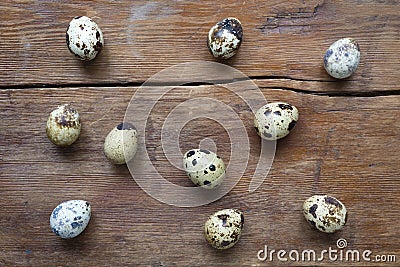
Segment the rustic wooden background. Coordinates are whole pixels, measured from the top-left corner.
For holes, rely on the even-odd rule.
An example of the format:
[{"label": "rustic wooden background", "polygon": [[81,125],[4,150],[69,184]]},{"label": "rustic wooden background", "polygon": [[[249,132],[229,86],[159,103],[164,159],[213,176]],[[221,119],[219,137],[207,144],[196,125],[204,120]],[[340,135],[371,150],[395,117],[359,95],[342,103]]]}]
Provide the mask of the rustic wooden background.
[{"label": "rustic wooden background", "polygon": [[[396,0],[264,1],[143,1],[2,0],[0,6],[0,178],[0,266],[236,266],[309,265],[309,262],[262,262],[257,259],[257,252],[266,245],[271,249],[299,250],[336,248],[336,239],[347,239],[348,249],[371,250],[376,255],[396,255],[397,262],[315,262],[314,266],[398,266],[400,262],[400,137],[400,71],[400,2]],[[109,130],[122,120],[129,101],[139,86],[158,71],[176,64],[196,60],[215,61],[208,52],[205,43],[207,31],[216,21],[229,16],[238,17],[243,23],[245,38],[238,55],[224,63],[244,72],[258,85],[269,101],[278,100],[290,102],[300,109],[300,120],[294,131],[286,138],[279,141],[273,166],[261,187],[252,194],[247,191],[260,148],[260,140],[252,128],[251,114],[241,101],[228,91],[205,85],[184,86],[166,95],[150,119],[160,126],[171,107],[188,99],[188,90],[226,102],[240,115],[248,130],[251,146],[250,162],[243,177],[235,188],[219,201],[197,208],[179,208],[160,203],[141,190],[132,178],[126,166],[113,166],[105,158],[102,151],[103,142]],[[302,216],[301,207],[305,198],[318,193],[332,194],[343,201],[349,212],[348,223],[342,231],[330,236],[312,230]],[[71,55],[65,44],[65,33],[69,20],[76,15],[90,15],[100,26],[105,36],[105,48],[95,61],[84,64]],[[203,225],[208,215],[221,208],[240,208],[245,213],[245,227],[240,242],[229,251],[217,251],[208,246],[203,237]],[[49,230],[49,215],[57,204],[68,199],[85,199],[92,204],[93,216],[85,232],[74,240],[61,240]],[[49,143],[45,133],[45,125],[49,112],[58,105],[66,102],[73,103],[82,115],[83,129],[79,139],[71,148],[60,149]],[[323,53],[332,42],[343,37],[353,37],[358,41],[362,52],[361,63],[355,75],[345,81],[336,81],[327,75],[322,64]],[[198,120],[188,124],[180,135],[181,147],[186,148],[206,137],[214,139],[221,154],[229,158],[230,144],[226,132],[218,125],[207,120]],[[160,128],[152,127],[146,134],[155,165],[166,178],[178,184],[189,186],[190,182],[166,160],[160,147]]]}]

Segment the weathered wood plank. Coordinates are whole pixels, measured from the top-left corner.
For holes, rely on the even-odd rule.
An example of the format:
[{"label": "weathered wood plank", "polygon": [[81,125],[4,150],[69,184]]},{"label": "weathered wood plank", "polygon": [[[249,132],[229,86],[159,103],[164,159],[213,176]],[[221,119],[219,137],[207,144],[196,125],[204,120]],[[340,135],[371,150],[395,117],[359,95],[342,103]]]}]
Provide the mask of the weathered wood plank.
[{"label": "weathered wood plank", "polygon": [[[206,48],[205,41],[208,30],[216,21],[229,16],[238,17],[243,23],[245,38],[239,54],[227,63],[252,77],[287,77],[289,83],[293,79],[320,81],[332,81],[323,68],[322,57],[327,47],[335,40],[349,35],[358,40],[362,51],[361,64],[357,72],[345,86],[347,91],[375,91],[398,90],[399,78],[398,72],[400,43],[399,38],[400,5],[398,1],[323,1],[319,0],[307,1],[294,0],[290,1],[222,1],[117,1],[109,0],[87,1],[67,1],[5,0],[0,3],[3,17],[0,23],[0,86],[43,84],[64,84],[141,83],[159,71],[175,64],[196,60],[213,60]],[[69,53],[65,43],[65,33],[69,20],[76,15],[88,15],[98,22],[105,35],[105,49],[95,62],[83,64]],[[338,89],[334,83],[316,83],[315,90],[328,91]]]},{"label": "weathered wood plank", "polygon": [[[285,265],[274,258],[273,263],[257,261],[257,252],[266,245],[272,250],[336,249],[336,239],[343,238],[347,239],[349,249],[372,250],[374,254],[396,254],[399,262],[400,180],[399,153],[399,96],[371,97],[327,97],[280,90],[262,89],[269,101],[280,100],[292,103],[300,109],[300,119],[294,131],[286,138],[279,141],[272,169],[261,187],[252,194],[247,191],[259,155],[260,141],[252,127],[251,114],[245,104],[231,92],[218,86],[196,86],[176,88],[159,101],[149,117],[151,128],[147,135],[151,154],[156,159],[153,163],[167,179],[181,185],[190,186],[190,182],[181,171],[170,165],[163,154],[160,141],[161,125],[171,108],[190,98],[208,96],[230,105],[245,123],[251,146],[249,165],[242,179],[230,193],[218,201],[198,208],[179,208],[160,203],[149,196],[135,184],[126,167],[111,165],[103,156],[102,145],[109,130],[122,119],[127,105],[137,88],[131,87],[2,90],[0,94],[0,153],[1,157],[0,204],[0,266],[85,266],[92,265],[135,266],[139,265],[164,266],[183,266],[214,265],[225,266],[244,265],[248,266]],[[312,230],[302,216],[301,206],[304,199],[314,193],[328,193],[336,196],[344,202],[349,211],[349,222],[341,232],[333,235],[323,235]],[[216,251],[207,245],[203,236],[203,224],[208,215],[227,206],[244,210],[246,221],[243,235],[238,245],[228,251]],[[75,240],[62,241],[50,232],[48,221],[52,209],[61,201],[76,198],[87,199],[93,205],[93,217],[84,233]],[[77,107],[82,117],[83,131],[76,144],[66,149],[58,149],[48,141],[45,132],[45,125],[48,114],[55,105],[69,101]],[[180,146],[184,150],[206,137],[215,139],[220,154],[225,158],[231,154],[229,137],[221,127],[206,120],[197,120],[188,124],[180,134]],[[366,266],[366,262],[332,262],[326,261],[314,263],[320,266]],[[388,263],[381,266],[396,266]]]}]

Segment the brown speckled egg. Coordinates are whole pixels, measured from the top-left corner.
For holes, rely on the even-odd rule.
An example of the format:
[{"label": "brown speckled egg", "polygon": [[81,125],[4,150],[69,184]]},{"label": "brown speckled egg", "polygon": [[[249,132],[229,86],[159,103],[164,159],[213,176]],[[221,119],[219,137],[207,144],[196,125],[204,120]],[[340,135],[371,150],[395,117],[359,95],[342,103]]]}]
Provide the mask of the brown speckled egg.
[{"label": "brown speckled egg", "polygon": [[205,224],[205,237],[207,241],[211,244],[211,246],[217,249],[227,249],[232,247],[238,242],[241,235],[244,224],[244,217],[242,212],[236,209],[225,209],[219,211],[215,213],[209,217]]},{"label": "brown speckled egg", "polygon": [[222,159],[217,155],[213,152],[208,150],[202,149],[193,149],[186,152],[183,159],[183,165],[186,173],[193,183],[206,189],[212,189],[220,185],[224,179],[226,174],[226,167]]},{"label": "brown speckled egg", "polygon": [[85,16],[78,16],[71,20],[68,27],[66,34],[66,40],[69,51],[82,60],[88,61],[94,59],[99,54],[102,49],[104,45],[104,41],[102,32],[97,24],[91,19]]},{"label": "brown speckled egg", "polygon": [[75,108],[68,104],[65,104],[58,107],[50,113],[46,126],[46,132],[48,137],[51,142],[58,146],[66,146],[70,145],[75,142],[78,138],[80,134],[81,128],[81,123],[79,114]]},{"label": "brown speckled egg", "polygon": [[256,112],[254,120],[254,125],[256,130],[258,134],[262,139],[269,140],[276,140],[287,136],[297,123],[299,115],[296,107],[290,104],[281,102],[273,102],[275,103],[270,103],[262,107]]},{"label": "brown speckled egg", "polygon": [[135,155],[137,151],[137,145],[138,141],[137,136],[137,131],[133,124],[128,122],[124,122],[119,124],[110,131],[105,140],[104,147],[104,153],[108,160],[115,164],[124,164],[132,160]]},{"label": "brown speckled egg", "polygon": [[234,18],[227,18],[220,21],[215,25],[211,28],[208,34],[207,44],[209,49],[213,56],[217,58],[228,59],[234,56],[237,52],[241,44],[243,37],[243,31],[241,23],[238,19]]},{"label": "brown speckled egg", "polygon": [[328,233],[332,233],[343,228],[346,223],[347,219],[347,211],[343,203],[337,199],[331,196],[325,195],[314,195],[309,198],[304,202],[303,207],[303,212],[306,219],[312,226],[322,232]]}]

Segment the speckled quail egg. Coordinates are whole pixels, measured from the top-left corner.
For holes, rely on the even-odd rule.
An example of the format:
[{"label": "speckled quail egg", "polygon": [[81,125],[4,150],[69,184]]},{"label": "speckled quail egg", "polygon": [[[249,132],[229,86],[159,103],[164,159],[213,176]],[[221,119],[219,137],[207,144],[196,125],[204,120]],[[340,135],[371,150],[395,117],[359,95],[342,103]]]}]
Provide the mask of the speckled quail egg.
[{"label": "speckled quail egg", "polygon": [[219,22],[211,28],[208,34],[207,44],[209,49],[213,56],[217,58],[228,59],[236,54],[241,44],[243,37],[243,31],[241,23],[238,19],[234,18],[225,18]]},{"label": "speckled quail egg", "polygon": [[46,126],[46,131],[47,135],[51,142],[58,146],[66,146],[70,145],[75,142],[78,138],[80,134],[81,128],[81,123],[79,114],[75,108],[68,104],[65,104],[58,107],[50,113]]},{"label": "speckled quail egg", "polygon": [[213,152],[203,149],[193,149],[188,151],[184,154],[183,163],[184,168],[188,176],[193,183],[206,189],[213,189],[221,184],[226,175],[226,167],[222,159],[217,155]]},{"label": "speckled quail egg", "polygon": [[356,70],[359,64],[360,60],[360,51],[358,43],[354,39],[350,38],[343,38],[335,42],[329,47],[324,56],[324,66],[329,75],[335,78],[339,79],[343,79],[348,77],[352,75]]},{"label": "speckled quail egg", "polygon": [[137,136],[137,131],[133,124],[127,122],[123,122],[118,125],[111,130],[107,136],[105,140],[104,147],[104,153],[108,160],[115,164],[124,164],[132,160],[135,155],[137,151],[137,145],[138,141]]},{"label": "speckled quail egg", "polygon": [[236,209],[225,209],[217,212],[210,216],[205,223],[205,237],[207,241],[211,244],[211,246],[217,249],[227,249],[233,247],[238,241],[241,235],[242,230],[244,225],[244,217],[242,212]]},{"label": "speckled quail egg", "polygon": [[314,195],[309,198],[304,202],[303,207],[303,212],[305,217],[310,224],[315,228],[323,232],[328,233],[332,233],[336,231],[341,229],[345,224],[347,220],[347,211],[345,207],[342,202],[335,198],[327,195]]},{"label": "speckled quail egg", "polygon": [[254,125],[256,130],[258,134],[262,139],[269,140],[276,140],[284,137],[288,135],[290,131],[294,128],[298,120],[299,115],[296,107],[290,104],[281,102],[273,102],[265,105],[258,110],[255,115],[254,121]]},{"label": "speckled quail egg", "polygon": [[102,49],[104,45],[104,41],[102,32],[97,24],[91,19],[85,16],[79,16],[72,19],[69,24],[66,34],[66,39],[67,45],[70,51],[82,60],[88,61],[94,59]]},{"label": "speckled quail egg", "polygon": [[51,214],[50,219],[50,226],[52,231],[56,234],[62,238],[67,239],[73,238],[77,236],[83,232],[87,226],[89,222],[91,215],[91,208],[90,204],[86,201],[82,200],[70,200],[60,204],[55,208]]}]

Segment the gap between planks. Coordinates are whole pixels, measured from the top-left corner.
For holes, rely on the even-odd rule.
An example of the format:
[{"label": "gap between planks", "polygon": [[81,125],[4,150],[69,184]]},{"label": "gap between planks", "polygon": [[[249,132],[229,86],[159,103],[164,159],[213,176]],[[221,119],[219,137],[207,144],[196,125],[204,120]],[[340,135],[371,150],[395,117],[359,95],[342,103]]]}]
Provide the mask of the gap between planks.
[{"label": "gap between planks", "polygon": [[[236,79],[224,80],[215,80],[207,82],[179,83],[179,81],[168,83],[129,82],[115,83],[93,83],[53,84],[30,84],[10,86],[0,86],[0,90],[6,91],[11,90],[41,89],[68,88],[75,89],[73,88],[92,87],[102,88],[125,87],[140,87],[144,85],[149,86],[194,86],[201,86],[213,84],[228,84],[243,81],[246,79],[240,78]],[[326,91],[322,92],[320,91],[306,90],[285,86],[257,86],[262,90],[274,89],[290,91],[308,95],[312,95],[334,97],[372,97],[391,96],[400,95],[400,90],[386,90],[352,91]],[[248,78],[257,84],[257,81],[262,82],[276,80],[274,81],[280,80],[289,81],[323,83],[345,82],[349,82],[352,80],[311,80],[294,78],[287,76],[254,76]]]}]

